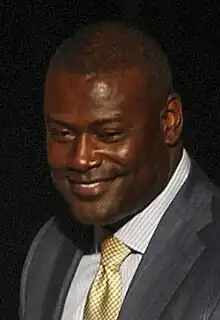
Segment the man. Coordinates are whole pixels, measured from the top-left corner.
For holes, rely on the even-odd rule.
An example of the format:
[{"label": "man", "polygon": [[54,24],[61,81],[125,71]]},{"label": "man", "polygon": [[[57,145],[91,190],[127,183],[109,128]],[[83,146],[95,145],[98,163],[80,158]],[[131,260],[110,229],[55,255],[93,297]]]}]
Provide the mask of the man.
[{"label": "man", "polygon": [[220,256],[218,246],[220,234],[219,215],[220,197],[219,190],[213,186],[205,175],[189,157],[180,140],[183,124],[181,99],[173,90],[171,73],[166,57],[157,43],[149,36],[127,26],[115,23],[102,23],[80,29],[74,37],[64,42],[51,61],[45,83],[45,119],[47,134],[48,159],[54,183],[69,206],[71,214],[51,219],[40,231],[30,249],[24,268],[21,284],[21,295],[20,316],[22,320],[58,320],[118,319],[122,320],[145,319],[177,320],[218,319],[220,292]]}]

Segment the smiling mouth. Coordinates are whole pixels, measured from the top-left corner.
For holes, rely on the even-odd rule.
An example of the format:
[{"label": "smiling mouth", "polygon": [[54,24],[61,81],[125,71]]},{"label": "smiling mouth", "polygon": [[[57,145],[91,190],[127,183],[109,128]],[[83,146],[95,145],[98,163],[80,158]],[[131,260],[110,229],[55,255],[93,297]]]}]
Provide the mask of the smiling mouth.
[{"label": "smiling mouth", "polygon": [[103,194],[108,191],[109,188],[112,183],[114,182],[115,178],[112,178],[110,179],[96,180],[84,182],[76,182],[69,179],[68,180],[71,186],[73,193],[81,198],[94,198]]}]

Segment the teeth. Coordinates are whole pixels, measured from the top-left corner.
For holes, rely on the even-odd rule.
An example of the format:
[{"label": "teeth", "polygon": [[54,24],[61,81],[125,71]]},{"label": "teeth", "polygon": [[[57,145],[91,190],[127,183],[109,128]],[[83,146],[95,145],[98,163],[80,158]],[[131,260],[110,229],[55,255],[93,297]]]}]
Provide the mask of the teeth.
[{"label": "teeth", "polygon": [[99,182],[95,182],[97,183],[87,184],[80,184],[81,187],[86,188],[94,188],[99,185]]}]

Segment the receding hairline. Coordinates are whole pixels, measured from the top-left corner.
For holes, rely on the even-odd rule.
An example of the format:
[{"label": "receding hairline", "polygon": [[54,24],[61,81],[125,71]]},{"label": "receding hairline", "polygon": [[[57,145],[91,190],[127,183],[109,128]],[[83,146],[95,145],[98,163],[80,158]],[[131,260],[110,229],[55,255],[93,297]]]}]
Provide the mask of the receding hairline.
[{"label": "receding hairline", "polygon": [[156,85],[169,94],[173,89],[172,76],[167,57],[161,47],[151,35],[123,23],[98,23],[100,24],[89,25],[77,30],[74,34],[64,41],[54,54],[50,62],[49,69],[62,69],[75,74],[91,74],[108,73],[120,71],[124,71],[128,69],[134,68],[146,73]]}]

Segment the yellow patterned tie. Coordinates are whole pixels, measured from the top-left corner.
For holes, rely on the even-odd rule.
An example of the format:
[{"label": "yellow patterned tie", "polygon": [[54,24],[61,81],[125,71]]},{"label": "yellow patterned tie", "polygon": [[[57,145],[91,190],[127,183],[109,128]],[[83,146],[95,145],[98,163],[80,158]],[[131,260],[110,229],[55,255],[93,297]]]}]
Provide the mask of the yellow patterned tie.
[{"label": "yellow patterned tie", "polygon": [[121,305],[122,291],[122,286],[120,274],[120,267],[125,258],[130,254],[131,250],[115,237],[111,235],[111,237],[105,239],[101,245],[101,260],[98,272],[96,277],[92,284],[86,303],[84,311],[84,320],[116,320],[118,316]]}]

